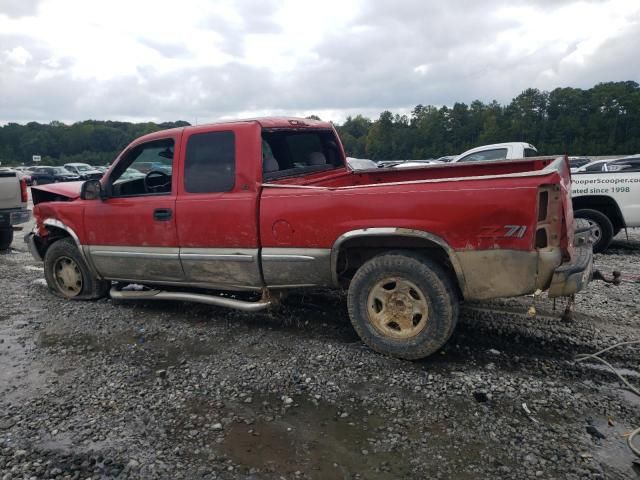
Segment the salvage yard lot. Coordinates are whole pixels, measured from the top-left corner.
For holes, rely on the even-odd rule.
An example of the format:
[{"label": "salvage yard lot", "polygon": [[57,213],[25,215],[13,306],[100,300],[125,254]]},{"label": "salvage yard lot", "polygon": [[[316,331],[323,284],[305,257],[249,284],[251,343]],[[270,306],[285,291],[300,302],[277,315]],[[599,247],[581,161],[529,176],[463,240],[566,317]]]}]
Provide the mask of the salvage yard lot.
[{"label": "salvage yard lot", "polygon": [[[622,231],[606,254],[596,255],[596,265],[605,272],[622,270],[625,280],[618,288],[598,281],[577,296],[576,317],[570,324],[559,320],[564,304],[553,313],[551,300],[538,299],[538,319],[526,318],[531,297],[464,306],[457,331],[441,353],[416,363],[379,356],[361,343],[350,325],[343,299],[334,293],[316,292],[288,297],[280,310],[271,313],[251,314],[177,302],[156,303],[68,302],[47,293],[40,262],[33,261],[21,239],[14,242],[14,251],[0,257],[0,478],[312,478],[316,479],[477,478],[634,478],[633,455],[626,446],[624,433],[640,425],[640,400],[625,390],[614,376],[596,365],[574,363],[575,354],[594,352],[618,342],[640,339],[640,233],[632,232],[627,242]],[[640,382],[640,347],[625,345],[605,355],[636,384]]]}]

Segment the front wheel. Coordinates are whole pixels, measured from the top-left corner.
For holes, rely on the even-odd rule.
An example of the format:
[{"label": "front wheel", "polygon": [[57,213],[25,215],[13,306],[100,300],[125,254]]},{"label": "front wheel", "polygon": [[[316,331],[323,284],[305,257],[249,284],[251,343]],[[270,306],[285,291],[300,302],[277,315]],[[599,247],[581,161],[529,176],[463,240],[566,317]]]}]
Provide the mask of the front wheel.
[{"label": "front wheel", "polygon": [[600,253],[606,250],[614,237],[614,227],[608,217],[599,211],[591,209],[581,209],[574,212],[574,217],[586,219],[592,228],[592,234],[594,238],[593,249],[593,253]]},{"label": "front wheel", "polygon": [[44,260],[44,268],[45,276],[49,289],[56,295],[63,298],[75,300],[86,300],[104,297],[110,288],[110,282],[100,280],[92,275],[74,242],[69,237],[57,241],[47,250]]},{"label": "front wheel", "polygon": [[413,360],[428,356],[436,352],[447,342],[454,330],[458,319],[459,304],[457,292],[448,274],[437,263],[409,252],[397,251],[380,255],[366,262],[356,273],[350,284],[348,295],[348,310],[353,327],[368,346],[381,353],[400,358]]}]

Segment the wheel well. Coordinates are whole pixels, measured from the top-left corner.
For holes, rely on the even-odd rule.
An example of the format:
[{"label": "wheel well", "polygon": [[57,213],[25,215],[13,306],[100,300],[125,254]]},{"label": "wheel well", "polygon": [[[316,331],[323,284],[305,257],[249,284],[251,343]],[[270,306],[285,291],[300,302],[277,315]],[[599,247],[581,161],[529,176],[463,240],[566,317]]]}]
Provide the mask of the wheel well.
[{"label": "wheel well", "polygon": [[61,228],[50,225],[46,225],[46,229],[48,230],[49,234],[45,237],[43,237],[47,239],[37,244],[38,250],[42,257],[43,258],[51,245],[57,241],[64,238],[71,238],[69,232]]},{"label": "wheel well", "polygon": [[340,284],[346,287],[359,267],[372,258],[382,253],[393,250],[409,250],[435,261],[449,273],[451,279],[458,289],[458,293],[461,295],[462,288],[460,276],[462,272],[457,272],[446,249],[441,245],[433,241],[424,238],[408,236],[382,235],[378,236],[363,236],[347,240],[340,245],[336,265],[337,277]]},{"label": "wheel well", "polygon": [[608,196],[600,195],[596,195],[592,196],[577,197],[572,199],[574,212],[581,209],[591,209],[596,210],[607,216],[612,223],[614,230],[619,230],[625,227],[624,220],[618,205],[614,199]]}]

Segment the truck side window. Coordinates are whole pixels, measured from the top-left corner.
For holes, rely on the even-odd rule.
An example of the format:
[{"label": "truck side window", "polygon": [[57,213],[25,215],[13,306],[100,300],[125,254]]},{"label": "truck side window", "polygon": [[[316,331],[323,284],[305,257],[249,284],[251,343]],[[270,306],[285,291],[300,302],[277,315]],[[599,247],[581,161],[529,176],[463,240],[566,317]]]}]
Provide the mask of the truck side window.
[{"label": "truck side window", "polygon": [[139,145],[127,152],[111,175],[109,181],[112,186],[112,196],[119,197],[150,195],[165,195],[171,193],[172,185],[172,176],[174,149],[174,142],[171,138],[153,141]]},{"label": "truck side window", "polygon": [[196,134],[190,136],[187,143],[185,165],[185,190],[190,193],[203,193],[226,192],[232,190],[235,184],[235,134],[229,130],[221,132],[212,132]]},{"label": "truck side window", "polygon": [[525,158],[534,157],[540,156],[539,155],[539,154],[536,150],[529,148],[525,148],[524,150],[524,154]]},{"label": "truck side window", "polygon": [[458,162],[485,161],[506,159],[507,155],[507,148],[496,149],[488,150],[472,153],[460,159]]}]

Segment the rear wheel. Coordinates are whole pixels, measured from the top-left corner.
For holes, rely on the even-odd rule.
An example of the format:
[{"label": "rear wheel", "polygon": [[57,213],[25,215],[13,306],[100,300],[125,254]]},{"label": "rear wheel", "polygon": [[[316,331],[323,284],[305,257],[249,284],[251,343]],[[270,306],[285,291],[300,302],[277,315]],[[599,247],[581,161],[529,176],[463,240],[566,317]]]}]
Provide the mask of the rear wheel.
[{"label": "rear wheel", "polygon": [[9,228],[10,229],[0,229],[0,250],[8,250],[13,240],[13,229]]},{"label": "rear wheel", "polygon": [[591,209],[582,209],[575,211],[574,216],[577,218],[582,218],[588,221],[592,228],[592,233],[594,238],[593,249],[593,253],[600,253],[606,250],[613,239],[614,233],[614,229],[612,223],[607,216],[599,211]]},{"label": "rear wheel", "polygon": [[409,252],[396,251],[375,257],[364,264],[356,273],[349,287],[348,306],[350,317],[354,328],[365,343],[373,349],[381,353],[405,359],[419,359],[433,354],[443,346],[454,331],[458,316],[458,299],[456,290],[447,273],[435,262]]},{"label": "rear wheel", "polygon": [[105,296],[110,288],[110,282],[100,280],[92,275],[74,242],[68,238],[56,241],[47,251],[44,260],[45,277],[49,288],[54,294],[63,298],[77,300],[97,299]]}]

